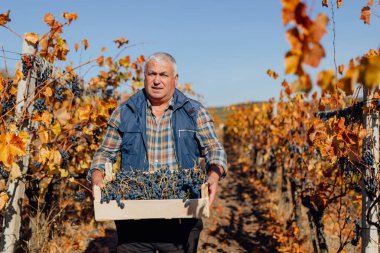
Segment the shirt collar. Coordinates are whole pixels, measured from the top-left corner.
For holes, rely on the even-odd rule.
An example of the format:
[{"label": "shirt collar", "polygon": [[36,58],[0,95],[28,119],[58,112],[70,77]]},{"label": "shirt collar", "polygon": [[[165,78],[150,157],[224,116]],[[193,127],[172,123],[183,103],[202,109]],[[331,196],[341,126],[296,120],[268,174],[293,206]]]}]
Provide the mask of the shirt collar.
[{"label": "shirt collar", "polygon": [[[174,98],[173,96],[170,100],[168,105],[166,109],[165,110],[169,108],[172,109],[173,109],[174,105]],[[149,100],[148,98],[147,101],[147,108],[151,109],[150,110],[152,109],[152,105],[150,101]]]}]

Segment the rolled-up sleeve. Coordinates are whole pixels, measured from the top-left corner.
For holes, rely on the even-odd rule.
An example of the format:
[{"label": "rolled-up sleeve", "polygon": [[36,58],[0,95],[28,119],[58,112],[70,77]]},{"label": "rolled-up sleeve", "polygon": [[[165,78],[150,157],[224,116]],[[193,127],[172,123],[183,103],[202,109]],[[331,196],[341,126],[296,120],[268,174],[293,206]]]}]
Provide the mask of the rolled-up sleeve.
[{"label": "rolled-up sleeve", "polygon": [[101,145],[95,153],[89,170],[87,175],[87,179],[90,183],[92,175],[95,170],[101,170],[104,174],[105,168],[105,164],[110,163],[112,164],[116,162],[117,155],[120,150],[120,146],[122,141],[122,137],[118,130],[120,123],[120,108],[116,108],[112,114],[108,122],[108,125],[106,133],[104,137]]},{"label": "rolled-up sleeve", "polygon": [[223,168],[224,172],[221,178],[224,178],[228,170],[227,165],[227,158],[226,153],[222,145],[218,139],[216,134],[214,124],[211,116],[205,108],[201,107],[198,113],[197,122],[197,128],[198,126],[197,135],[201,145],[204,150],[206,164],[208,168],[213,165],[217,165]]}]

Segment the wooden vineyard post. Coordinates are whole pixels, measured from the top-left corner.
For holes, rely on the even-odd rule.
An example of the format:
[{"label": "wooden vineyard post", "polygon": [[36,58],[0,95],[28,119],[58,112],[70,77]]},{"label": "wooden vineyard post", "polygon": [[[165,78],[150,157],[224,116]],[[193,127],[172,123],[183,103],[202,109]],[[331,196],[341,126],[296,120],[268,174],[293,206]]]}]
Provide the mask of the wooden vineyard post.
[{"label": "wooden vineyard post", "polygon": [[[21,219],[22,205],[25,192],[25,181],[24,176],[27,172],[29,164],[29,143],[26,144],[26,153],[19,165],[22,172],[22,176],[12,181],[9,185],[8,190],[9,200],[6,206],[3,222],[3,226],[4,232],[1,237],[0,248],[0,252],[7,253],[11,253],[15,252],[17,242],[18,244],[21,224]],[[33,66],[29,77],[25,80],[21,80],[18,85],[17,97],[16,116],[17,120],[21,120],[24,105],[29,105],[28,110],[29,114],[31,114],[33,110],[33,103],[30,103],[33,98],[25,99],[35,87],[35,80],[34,71]],[[36,49],[34,45],[26,41],[25,36],[24,37],[22,51],[22,55],[32,55],[36,53]],[[28,118],[22,127],[24,130],[30,125],[30,121]]]},{"label": "wooden vineyard post", "polygon": [[[364,184],[363,182],[362,201],[362,253],[379,253],[379,237],[378,232],[376,226],[368,224],[367,218],[374,223],[378,223],[378,204],[375,204],[373,199],[370,199],[367,193],[364,189]],[[369,151],[373,156],[374,164],[373,168],[366,168],[363,176],[370,180],[372,177],[375,185],[378,181],[377,178],[379,176],[378,172],[379,158],[379,113],[377,109],[375,112],[369,112],[366,109],[363,115],[364,119],[364,125],[365,129],[371,132],[370,136],[364,140],[363,145],[363,155],[364,157],[364,152]],[[373,97],[373,92],[364,87],[363,92],[363,97],[366,104],[367,108],[369,108]],[[368,211],[371,205],[374,205],[368,217],[367,216]],[[376,185],[376,196],[379,192],[378,185]],[[366,148],[367,144],[369,146]]]}]

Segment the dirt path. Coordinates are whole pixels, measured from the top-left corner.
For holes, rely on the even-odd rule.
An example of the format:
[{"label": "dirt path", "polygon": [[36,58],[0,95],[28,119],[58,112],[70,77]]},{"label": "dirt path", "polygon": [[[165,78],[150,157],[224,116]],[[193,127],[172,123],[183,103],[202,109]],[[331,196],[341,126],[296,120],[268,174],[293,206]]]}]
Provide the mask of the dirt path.
[{"label": "dirt path", "polygon": [[[204,220],[204,229],[201,236],[198,248],[198,252],[271,252],[277,252],[275,248],[278,243],[274,236],[267,231],[268,227],[276,223],[270,216],[265,204],[267,200],[262,196],[263,192],[261,190],[251,186],[252,182],[248,176],[241,173],[239,168],[231,168],[228,175],[220,184],[219,193],[211,210],[211,217]],[[102,232],[103,236],[97,237],[92,234],[93,239],[89,241],[88,246],[85,253],[94,253],[99,252],[103,253],[110,252],[116,252],[116,245],[117,241],[114,224],[111,222],[102,224]]]}]

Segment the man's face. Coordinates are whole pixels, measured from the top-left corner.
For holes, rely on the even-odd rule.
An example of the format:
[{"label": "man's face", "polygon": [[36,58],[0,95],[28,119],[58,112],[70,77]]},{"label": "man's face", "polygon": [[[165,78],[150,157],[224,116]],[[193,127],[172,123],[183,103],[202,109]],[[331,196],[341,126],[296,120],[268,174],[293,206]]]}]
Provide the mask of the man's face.
[{"label": "man's face", "polygon": [[174,73],[174,69],[172,63],[167,60],[162,60],[158,61],[154,60],[150,60],[146,66],[144,84],[148,97],[152,103],[158,103],[167,102],[170,100],[174,93],[178,78],[178,75]]}]

